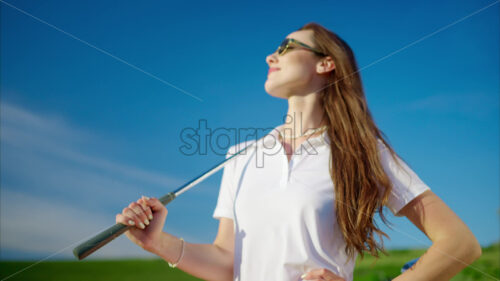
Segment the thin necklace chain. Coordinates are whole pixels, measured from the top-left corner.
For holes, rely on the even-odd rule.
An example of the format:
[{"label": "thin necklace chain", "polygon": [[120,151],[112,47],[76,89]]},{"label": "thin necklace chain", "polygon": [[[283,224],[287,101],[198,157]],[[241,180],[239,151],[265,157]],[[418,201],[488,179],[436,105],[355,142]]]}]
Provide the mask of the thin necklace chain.
[{"label": "thin necklace chain", "polygon": [[299,135],[293,135],[295,136],[288,135],[284,135],[282,131],[280,130],[278,130],[279,133],[282,139],[286,138],[284,137],[291,139],[295,139],[301,137],[308,136],[316,133],[322,131],[326,130],[329,127],[326,125],[321,127],[313,129],[309,129],[305,132]]}]

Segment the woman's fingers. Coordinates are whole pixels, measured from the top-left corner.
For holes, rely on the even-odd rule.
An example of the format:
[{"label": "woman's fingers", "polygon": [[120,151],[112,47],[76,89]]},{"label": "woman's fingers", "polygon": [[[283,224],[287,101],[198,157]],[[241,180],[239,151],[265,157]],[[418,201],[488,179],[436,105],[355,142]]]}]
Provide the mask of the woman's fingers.
[{"label": "woman's fingers", "polygon": [[147,200],[146,201],[147,205],[152,208],[151,209],[151,210],[156,213],[157,212],[161,212],[165,211],[167,214],[168,212],[164,205],[156,198],[151,198]]},{"label": "woman's fingers", "polygon": [[117,214],[115,219],[116,223],[120,223],[124,225],[134,226],[135,225],[135,221],[132,219],[121,214]]},{"label": "woman's fingers", "polygon": [[139,203],[143,208],[149,220],[152,220],[153,218],[152,210],[151,209],[147,204],[147,200],[151,199],[150,198],[145,196],[142,196],[141,199],[138,200]]},{"label": "woman's fingers", "polygon": [[131,226],[136,226],[137,228],[144,229],[149,225],[151,220],[155,217],[154,214],[155,213],[159,214],[159,218],[166,217],[168,211],[162,203],[157,199],[143,196],[135,202],[130,203],[129,206],[123,209],[121,214],[116,214],[116,222],[119,223]]},{"label": "woman's fingers", "polygon": [[323,268],[318,268],[320,269],[314,269],[303,275],[300,277],[304,280],[318,280],[337,281],[346,281],[343,278],[335,274],[331,271],[327,269]]},{"label": "woman's fingers", "polygon": [[129,218],[128,222],[127,220],[127,225],[132,225],[137,227],[141,229],[145,229],[145,225],[142,218],[130,207],[127,207],[122,210],[122,215],[123,215],[127,218]]},{"label": "woman's fingers", "polygon": [[142,227],[143,225],[145,226],[149,225],[149,220],[146,214],[145,207],[141,206],[143,205],[136,202],[132,202],[129,206],[129,207],[136,215],[139,220],[138,224],[142,230],[143,229],[146,227]]}]

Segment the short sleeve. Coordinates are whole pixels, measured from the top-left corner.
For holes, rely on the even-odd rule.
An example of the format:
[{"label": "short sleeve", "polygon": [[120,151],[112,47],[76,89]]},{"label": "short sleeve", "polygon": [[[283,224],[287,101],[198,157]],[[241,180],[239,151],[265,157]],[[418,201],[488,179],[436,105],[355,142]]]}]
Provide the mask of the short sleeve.
[{"label": "short sleeve", "polygon": [[400,163],[398,165],[387,148],[380,142],[379,150],[382,164],[385,171],[392,183],[392,189],[388,199],[387,206],[395,216],[402,216],[397,213],[407,204],[425,191],[430,189],[405,162],[396,156],[396,160]]},{"label": "short sleeve", "polygon": [[[234,173],[235,161],[233,161],[224,166],[222,178],[216,207],[212,216],[216,219],[223,217],[234,219],[233,211],[234,195]],[[235,146],[231,146],[226,155],[226,159],[234,154]]]}]

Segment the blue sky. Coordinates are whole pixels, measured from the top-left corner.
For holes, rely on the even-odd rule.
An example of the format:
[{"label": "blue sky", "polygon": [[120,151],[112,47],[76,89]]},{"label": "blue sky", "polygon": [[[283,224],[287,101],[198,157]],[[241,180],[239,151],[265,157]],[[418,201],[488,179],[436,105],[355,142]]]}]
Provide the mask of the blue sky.
[{"label": "blue sky", "polygon": [[[369,106],[376,121],[398,153],[414,170],[468,225],[484,246],[499,239],[499,3],[492,1],[420,1],[411,3],[398,1],[310,1],[236,3],[231,1],[169,3],[156,1],[125,2],[97,1],[1,1],[1,182],[0,259],[38,258],[57,253],[53,259],[70,257],[73,246],[113,223],[115,214],[140,195],[158,196],[173,190],[223,159],[224,149],[191,155],[181,153],[181,130],[198,127],[199,120],[206,120],[209,128],[268,128],[280,125],[287,108],[286,101],[269,96],[263,89],[267,74],[266,56],[275,50],[284,37],[306,23],[315,21],[334,31],[350,44],[359,64]],[[165,231],[194,243],[212,243],[217,231],[218,221],[212,218],[222,173],[219,172],[170,204]],[[384,228],[392,238],[384,243],[388,248],[427,247],[432,243],[407,220],[389,215],[395,230]],[[149,256],[122,237],[95,253],[95,258]],[[235,137],[226,144],[235,144]]]}]

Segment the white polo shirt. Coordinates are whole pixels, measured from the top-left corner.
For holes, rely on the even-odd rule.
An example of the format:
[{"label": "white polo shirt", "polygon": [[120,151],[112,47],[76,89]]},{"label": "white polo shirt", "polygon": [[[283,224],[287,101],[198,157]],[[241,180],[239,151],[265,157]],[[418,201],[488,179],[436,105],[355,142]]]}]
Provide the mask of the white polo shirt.
[{"label": "white polo shirt", "polygon": [[[344,251],[345,243],[336,220],[334,205],[334,188],[329,171],[330,149],[327,131],[317,137],[311,138],[296,149],[289,163],[284,149],[279,141],[277,131],[284,125],[280,125],[267,135],[258,141],[257,146],[248,150],[224,168],[218,200],[213,216],[218,219],[224,217],[233,219],[235,234],[234,257],[234,281],[254,281],[267,280],[280,281],[301,280],[300,275],[317,268],[326,268],[348,281],[352,280],[355,259],[348,262]],[[387,149],[379,142],[381,159],[385,170],[394,185],[387,206],[394,215],[410,201],[429,188],[400,158],[403,170],[395,163]],[[228,151],[226,158],[245,147],[256,141],[249,141],[231,147]]]}]

